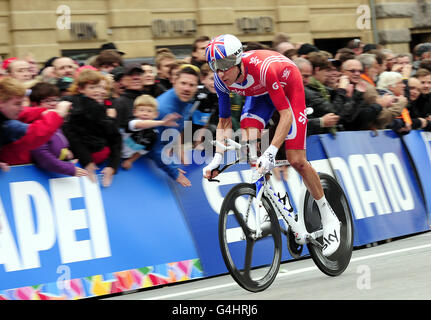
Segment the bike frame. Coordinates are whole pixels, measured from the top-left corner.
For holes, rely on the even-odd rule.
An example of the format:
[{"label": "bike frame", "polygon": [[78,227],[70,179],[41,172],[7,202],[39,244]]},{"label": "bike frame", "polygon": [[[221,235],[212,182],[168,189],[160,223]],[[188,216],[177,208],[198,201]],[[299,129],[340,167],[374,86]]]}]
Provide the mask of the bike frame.
[{"label": "bike frame", "polygon": [[[269,199],[272,206],[275,210],[278,217],[282,217],[283,219],[292,230],[295,237],[295,241],[299,244],[306,244],[307,242],[311,242],[319,247],[323,247],[316,239],[323,236],[323,228],[311,233],[308,233],[305,226],[304,212],[300,209],[297,213],[290,204],[290,199],[288,194],[286,193],[287,200],[284,205],[280,198],[270,185],[269,181],[266,177],[267,173],[259,174],[256,169],[253,173],[252,180],[256,187],[255,208],[256,215],[255,218],[256,233],[255,235],[256,239],[262,237],[262,223],[260,205],[263,195],[264,195]],[[238,151],[243,147],[248,145],[242,145],[230,139],[225,139],[225,145],[217,141],[212,143],[225,150],[233,150]],[[275,166],[276,167],[289,165],[288,160],[277,160]],[[252,205],[251,201],[249,201],[246,215],[248,216]],[[233,163],[226,165],[224,169],[234,164],[239,162],[239,159]],[[259,177],[254,177],[256,173]],[[285,206],[289,204],[289,208]]]}]

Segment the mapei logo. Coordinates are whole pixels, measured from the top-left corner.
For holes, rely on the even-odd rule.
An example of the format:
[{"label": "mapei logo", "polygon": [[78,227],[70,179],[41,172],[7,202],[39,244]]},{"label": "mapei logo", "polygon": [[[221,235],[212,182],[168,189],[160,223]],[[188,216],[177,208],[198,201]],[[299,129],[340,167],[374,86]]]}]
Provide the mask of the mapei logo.
[{"label": "mapei logo", "polygon": [[[0,202],[0,264],[4,265],[6,272],[37,268],[41,267],[41,255],[50,250],[59,250],[61,264],[76,262],[111,256],[111,252],[105,214],[99,185],[91,182],[87,179],[74,177],[50,179],[49,185],[50,195],[40,183],[34,181],[10,182],[10,197],[14,220],[12,225],[8,220],[3,204],[4,198]],[[86,239],[77,239],[77,231],[84,229],[88,229]]]}]

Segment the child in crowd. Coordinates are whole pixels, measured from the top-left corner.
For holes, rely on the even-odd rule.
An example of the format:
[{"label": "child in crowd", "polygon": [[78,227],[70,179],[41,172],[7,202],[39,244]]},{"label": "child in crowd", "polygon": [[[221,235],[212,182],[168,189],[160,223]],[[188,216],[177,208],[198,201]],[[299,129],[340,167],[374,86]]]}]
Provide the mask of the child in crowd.
[{"label": "child in crowd", "polygon": [[0,166],[3,170],[8,169],[6,164],[13,165],[26,164],[31,163],[31,150],[39,147],[50,139],[54,133],[63,123],[63,118],[67,115],[71,103],[63,102],[56,104],[55,108],[49,109],[37,107],[33,108],[29,107],[22,107],[26,92],[25,87],[18,80],[8,77],[0,79],[0,162],[3,162]]},{"label": "child in crowd", "polygon": [[[190,182],[184,175],[185,172],[174,166],[164,164],[161,158],[161,146],[157,143],[159,139],[158,131],[155,128],[160,126],[175,127],[179,126],[176,122],[181,116],[175,113],[168,114],[161,120],[155,120],[158,116],[158,103],[156,99],[149,95],[141,95],[135,99],[133,113],[134,118],[128,122],[126,129],[122,132],[123,142],[122,156],[125,160],[121,163],[124,169],[130,169],[135,161],[143,155],[149,155],[151,159],[155,161],[159,167],[166,172],[173,179],[183,186],[191,186]],[[156,146],[157,150],[153,150]]]},{"label": "child in crowd", "polygon": [[[73,159],[73,153],[68,149],[70,144],[60,128],[52,136],[47,143],[31,151],[31,157],[36,166],[44,170],[61,174],[80,177],[88,175],[88,173],[85,169],[75,166],[76,161],[68,161]],[[32,106],[38,107],[46,107],[47,109],[51,109],[55,108],[60,99],[60,90],[53,84],[41,82],[32,87],[32,92],[30,95],[30,101]]]},{"label": "child in crowd", "polygon": [[106,165],[102,171],[102,184],[105,188],[111,185],[113,177],[117,170],[121,160],[121,135],[115,123],[115,120],[107,115],[105,106],[97,101],[102,101],[105,97],[106,91],[101,82],[106,78],[98,71],[87,69],[83,69],[75,79],[69,91],[72,96],[62,97],[72,103],[72,107],[67,120],[63,128],[63,132],[69,141],[71,150],[80,163],[83,168],[88,171],[88,175],[91,181],[96,182],[97,178],[96,173],[97,165],[107,161]]}]

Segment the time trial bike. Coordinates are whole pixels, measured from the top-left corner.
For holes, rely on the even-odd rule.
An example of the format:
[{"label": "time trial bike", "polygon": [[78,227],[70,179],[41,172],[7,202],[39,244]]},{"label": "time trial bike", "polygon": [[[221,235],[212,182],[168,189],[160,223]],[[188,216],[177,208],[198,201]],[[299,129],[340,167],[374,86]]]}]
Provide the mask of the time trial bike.
[{"label": "time trial bike", "polygon": [[[309,253],[316,266],[325,274],[331,276],[337,276],[344,272],[350,261],[352,253],[354,232],[350,207],[346,195],[336,179],[325,173],[319,173],[320,180],[327,200],[340,221],[340,245],[336,252],[328,257],[322,255],[322,250],[325,245],[319,209],[310,193],[306,191],[303,198],[302,207],[295,210],[292,205],[287,192],[283,195],[275,191],[270,179],[271,172],[259,174],[257,170],[253,170],[252,183],[240,183],[231,188],[225,197],[220,209],[218,231],[220,248],[227,269],[236,282],[243,288],[252,292],[258,292],[267,289],[274,281],[279,271],[282,255],[282,233],[287,240],[287,247],[290,254],[294,259],[301,256],[304,244],[308,249]],[[235,161],[215,170],[221,173],[231,166],[242,161],[240,151],[249,148],[249,144],[241,144],[227,138],[224,144],[216,141],[212,143],[225,150],[235,150],[237,156]],[[276,161],[276,166],[289,165],[287,160]],[[219,181],[214,178],[209,181]]]}]

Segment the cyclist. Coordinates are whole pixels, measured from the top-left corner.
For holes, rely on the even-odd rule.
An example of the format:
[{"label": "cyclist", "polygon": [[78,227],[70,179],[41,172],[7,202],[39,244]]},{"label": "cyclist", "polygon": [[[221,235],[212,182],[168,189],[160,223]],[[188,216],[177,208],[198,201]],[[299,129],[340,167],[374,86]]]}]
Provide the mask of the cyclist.
[{"label": "cyclist", "polygon": [[[215,74],[214,80],[219,100],[219,119],[216,137],[217,141],[222,141],[226,138],[230,138],[232,123],[230,115],[230,100],[229,95],[231,91],[246,97],[241,117],[241,127],[244,133],[243,140],[249,139],[252,135],[256,136],[256,129],[264,129],[271,117],[274,110],[278,110],[280,117],[275,133],[270,145],[257,160],[258,171],[262,174],[274,168],[276,155],[281,145],[285,142],[286,156],[290,164],[302,177],[305,185],[315,200],[321,214],[323,229],[323,255],[330,256],[336,251],[340,243],[340,224],[324,195],[323,189],[318,175],[306,159],[306,136],[307,118],[305,110],[305,97],[301,73],[293,62],[285,56],[274,51],[266,50],[259,50],[244,52],[242,44],[238,38],[229,34],[224,34],[212,39],[206,50],[206,58],[210,67]],[[223,158],[223,150],[218,147],[213,159],[203,170],[203,176],[208,179],[219,175],[217,170]],[[297,241],[303,240],[296,233]]]}]

